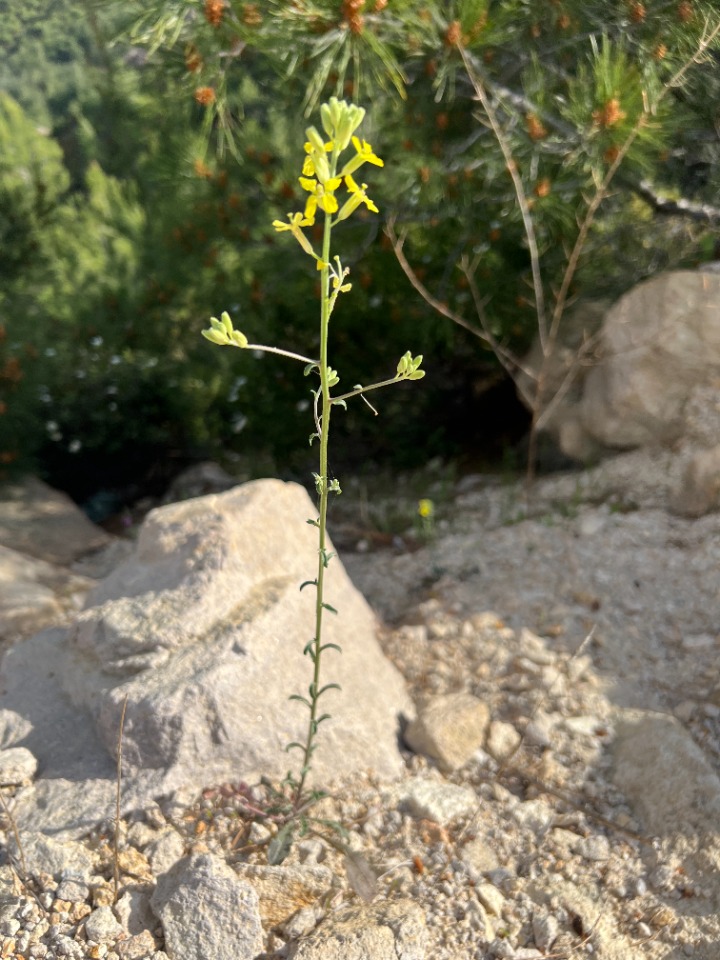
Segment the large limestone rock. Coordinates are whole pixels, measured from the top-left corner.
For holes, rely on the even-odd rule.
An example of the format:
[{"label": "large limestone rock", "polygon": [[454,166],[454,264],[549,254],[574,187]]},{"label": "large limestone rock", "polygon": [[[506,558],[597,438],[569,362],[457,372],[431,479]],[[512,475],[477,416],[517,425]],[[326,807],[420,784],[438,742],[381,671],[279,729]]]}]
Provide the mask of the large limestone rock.
[{"label": "large limestone rock", "polygon": [[683,436],[684,408],[694,386],[720,376],[720,275],[686,270],[662,274],[638,285],[619,300],[606,316],[602,331],[602,360],[587,375],[581,406],[581,418],[586,431],[595,439],[608,447],[628,448],[658,443],[670,443]]},{"label": "large limestone rock", "polygon": [[[720,409],[720,274],[700,271],[675,271],[661,274],[637,285],[607,310],[602,323],[598,323],[598,305],[578,306],[564,321],[557,346],[545,365],[546,403],[560,387],[567,388],[569,371],[573,370],[570,389],[565,391],[544,426],[554,437],[565,454],[587,462],[609,451],[684,444],[696,450],[716,446]],[[524,360],[523,367],[538,371],[543,356],[537,344]],[[597,343],[578,365],[577,358],[588,337],[597,337]],[[527,377],[520,376],[519,393],[523,398],[531,390]]]},{"label": "large limestone rock", "polygon": [[90,521],[67,495],[53,489],[35,477],[26,477],[21,481],[0,486],[0,545],[61,566],[70,566],[76,559],[110,545],[114,539]]},{"label": "large limestone rock", "polygon": [[[124,782],[127,791],[144,782],[148,796],[229,779],[284,776],[292,761],[284,750],[289,741],[303,740],[307,712],[300,703],[287,701],[292,693],[306,694],[312,677],[312,661],[301,652],[314,633],[314,588],[299,591],[300,582],[316,577],[316,529],[305,522],[317,515],[311,500],[300,485],[265,479],[223,493],[162,507],[147,515],[133,555],[92,591],[75,625],[66,631],[49,631],[16,646],[3,660],[3,684],[9,695],[0,714],[0,742],[11,745],[21,739],[39,759],[37,793],[42,795],[44,769],[59,783],[64,776],[59,758],[72,752],[57,730],[68,730],[76,713],[74,757],[83,756],[81,741],[90,720],[86,757],[93,757],[92,777],[112,776],[97,761],[98,740],[108,759],[115,753],[123,703],[128,700],[123,738]],[[333,718],[322,724],[313,766],[317,783],[364,767],[390,778],[403,769],[397,742],[399,715],[413,712],[402,678],[383,655],[376,640],[374,615],[335,557],[327,569],[326,601],[340,612],[326,615],[324,641],[340,644],[342,655],[328,649],[323,662],[322,681],[340,683],[342,691],[328,691],[320,705]],[[75,761],[72,780],[81,779]],[[46,811],[53,797],[42,796]]]}]

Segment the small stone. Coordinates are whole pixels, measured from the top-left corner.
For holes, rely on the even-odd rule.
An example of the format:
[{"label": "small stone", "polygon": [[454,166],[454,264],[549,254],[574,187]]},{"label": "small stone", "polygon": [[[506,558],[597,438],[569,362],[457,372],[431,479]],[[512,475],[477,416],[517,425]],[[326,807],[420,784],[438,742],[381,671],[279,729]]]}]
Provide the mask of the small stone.
[{"label": "small stone", "polygon": [[110,906],[101,906],[92,911],[85,922],[85,929],[88,938],[97,942],[105,940],[115,940],[123,933],[123,929],[117,920]]},{"label": "small stone", "polygon": [[139,821],[130,825],[127,832],[127,841],[133,846],[142,850],[157,838],[158,832],[146,823]]},{"label": "small stone", "polygon": [[478,874],[482,874],[497,868],[499,864],[497,855],[490,844],[484,839],[478,838],[469,842],[463,847],[461,855],[464,862]]},{"label": "small stone", "polygon": [[144,890],[135,887],[126,890],[115,905],[114,912],[124,930],[135,936],[147,929],[151,929],[155,926],[156,920],[150,906],[150,895]]},{"label": "small stone", "polygon": [[175,829],[168,828],[159,835],[156,834],[155,839],[146,847],[144,852],[149,862],[151,868],[156,877],[165,873],[185,855],[185,845],[183,839]]},{"label": "small stone", "polygon": [[456,818],[471,815],[478,807],[478,798],[471,788],[428,780],[414,779],[405,786],[404,804],[414,817],[427,819],[443,825]]},{"label": "small stone", "polygon": [[539,914],[534,914],[532,920],[533,938],[538,949],[545,953],[549,951],[558,936],[559,930],[559,924],[557,919],[553,915]]},{"label": "small stone", "polygon": [[600,862],[607,861],[610,857],[610,845],[608,840],[605,836],[599,835],[579,839],[575,845],[575,851],[585,859],[594,862]]},{"label": "small stone", "polygon": [[510,757],[520,745],[521,736],[512,724],[494,720],[490,725],[486,746],[487,751],[499,762]]},{"label": "small stone", "polygon": [[524,737],[526,742],[530,745],[544,748],[550,746],[552,742],[552,738],[553,720],[547,715],[539,711],[528,723],[524,730]]},{"label": "small stone", "polygon": [[70,902],[83,902],[88,899],[90,892],[89,886],[85,883],[71,879],[64,879],[58,886],[55,895],[57,899]]},{"label": "small stone", "polygon": [[435,760],[443,771],[448,772],[463,766],[482,745],[489,720],[489,712],[487,706],[469,693],[459,692],[436,697],[420,709],[418,717],[409,724],[405,734],[406,743],[417,753],[424,754]]},{"label": "small stone", "polygon": [[549,650],[544,640],[527,628],[522,628],[519,635],[519,646],[523,656],[537,665],[542,666],[554,664],[556,660],[554,653]]},{"label": "small stone", "polygon": [[265,825],[253,820],[248,831],[248,838],[251,843],[258,844],[266,842],[271,835],[270,830]]},{"label": "small stone", "polygon": [[115,949],[121,960],[142,960],[152,954],[156,946],[154,937],[147,929],[138,934],[127,939],[118,942]]},{"label": "small stone", "polygon": [[537,799],[520,803],[512,809],[512,815],[519,826],[529,829],[536,833],[544,832],[551,824],[554,817],[554,812],[550,806],[542,800]]},{"label": "small stone", "polygon": [[505,903],[505,898],[501,892],[497,887],[490,883],[481,883],[476,888],[476,894],[481,904],[490,914],[500,917]]}]

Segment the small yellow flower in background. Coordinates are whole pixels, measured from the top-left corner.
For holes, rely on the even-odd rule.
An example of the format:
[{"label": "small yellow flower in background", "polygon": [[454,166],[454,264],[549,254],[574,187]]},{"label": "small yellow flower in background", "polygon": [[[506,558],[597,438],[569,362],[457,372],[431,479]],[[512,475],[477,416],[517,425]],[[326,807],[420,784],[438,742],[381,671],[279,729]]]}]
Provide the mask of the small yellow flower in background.
[{"label": "small yellow flower in background", "polygon": [[418,507],[418,513],[421,518],[428,519],[434,515],[434,504],[432,500],[424,498],[419,500]]}]

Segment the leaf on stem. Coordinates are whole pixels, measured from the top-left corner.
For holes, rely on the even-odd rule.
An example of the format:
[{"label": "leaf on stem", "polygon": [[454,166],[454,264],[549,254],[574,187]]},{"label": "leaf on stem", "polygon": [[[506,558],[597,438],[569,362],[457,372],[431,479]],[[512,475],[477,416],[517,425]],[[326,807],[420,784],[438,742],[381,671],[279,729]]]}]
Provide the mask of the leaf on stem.
[{"label": "leaf on stem", "polygon": [[337,615],[338,613],[337,609],[335,608],[331,605],[329,603],[323,602],[322,607],[332,613]]},{"label": "leaf on stem", "polygon": [[348,881],[357,895],[366,902],[372,901],[377,893],[377,877],[367,860],[361,855],[347,848],[343,851],[345,855],[345,870]]},{"label": "leaf on stem", "polygon": [[286,859],[291,850],[295,829],[295,824],[292,822],[285,824],[269,844],[267,857],[268,862],[271,866],[278,865]]},{"label": "leaf on stem", "polygon": [[301,592],[305,587],[310,586],[316,586],[317,588],[317,581],[318,580],[315,579],[311,580],[307,580],[302,583],[299,588]]},{"label": "leaf on stem", "polygon": [[320,648],[320,652],[324,651],[331,648],[336,650],[340,653],[343,653],[341,648],[338,644],[331,642],[323,644]]},{"label": "leaf on stem", "polygon": [[306,698],[301,695],[295,694],[289,696],[289,701],[298,701],[302,703],[308,707],[308,709],[312,709],[311,704]]}]

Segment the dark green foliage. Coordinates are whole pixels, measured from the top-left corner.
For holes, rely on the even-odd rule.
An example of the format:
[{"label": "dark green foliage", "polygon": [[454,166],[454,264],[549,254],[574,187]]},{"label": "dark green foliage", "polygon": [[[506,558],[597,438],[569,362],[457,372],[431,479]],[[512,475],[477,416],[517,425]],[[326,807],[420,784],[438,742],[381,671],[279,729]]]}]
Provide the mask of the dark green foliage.
[{"label": "dark green foliage", "polygon": [[[340,0],[207,4],[202,0],[151,0],[123,4],[93,0],[0,0],[0,92],[0,466],[33,462],[67,483],[111,482],[224,449],[255,456],[271,450],[280,474],[308,471],[311,383],[287,361],[214,349],[198,336],[208,317],[226,309],[252,342],[281,344],[312,356],[316,300],[304,256],[278,241],[270,222],[302,204],[296,169],[307,109],[336,92],[368,105],[367,135],[387,164],[372,189],[382,215],[338,228],[338,243],[349,254],[353,289],[332,320],[333,353],[344,389],[394,374],[394,361],[409,348],[425,354],[428,373],[422,392],[405,385],[377,398],[383,427],[360,400],[335,415],[335,455],[345,463],[379,460],[405,466],[437,454],[452,454],[476,432],[474,399],[497,379],[497,361],[483,342],[439,315],[410,287],[382,230],[390,215],[407,235],[405,253],[431,294],[477,328],[478,317],[464,257],[493,333],[519,353],[531,342],[537,324],[526,235],[502,152],[481,114],[454,39],[460,38],[492,100],[530,201],[542,262],[546,298],[551,307],[587,201],[648,102],[694,49],[706,21],[720,16],[720,5],[685,1],[655,4],[533,0],[345,3]],[[649,272],[713,255],[713,234],[702,221],[662,221],[637,194],[643,178],[658,193],[713,204],[720,186],[715,110],[720,78],[713,54],[662,100],[637,137],[590,236],[570,296],[612,298]],[[210,89],[215,101],[203,107],[200,92]]]}]

